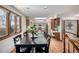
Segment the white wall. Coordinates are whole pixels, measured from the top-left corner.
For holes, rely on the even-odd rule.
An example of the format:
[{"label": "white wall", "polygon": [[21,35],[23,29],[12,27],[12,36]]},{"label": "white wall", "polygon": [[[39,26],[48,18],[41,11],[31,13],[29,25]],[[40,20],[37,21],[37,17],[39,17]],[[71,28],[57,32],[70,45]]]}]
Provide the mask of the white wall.
[{"label": "white wall", "polygon": [[[77,20],[68,20],[66,21],[65,22],[65,31],[70,32],[76,34],[77,34]],[[72,26],[72,30],[67,29],[67,26],[68,22],[72,22],[73,28]]]},{"label": "white wall", "polygon": [[49,19],[47,20],[48,28],[48,34],[51,35],[51,19]]},{"label": "white wall", "polygon": [[[0,41],[0,53],[8,53],[11,52],[12,48],[16,47],[14,46],[14,41],[13,40],[14,37],[17,36],[15,35],[1,41]],[[2,7],[8,8],[7,9],[12,10],[14,12],[18,14],[21,15],[22,18],[22,32],[20,33],[19,34],[21,34],[26,31],[26,23],[25,23],[26,18],[24,17],[24,15],[20,14],[18,11],[11,7],[10,6],[7,6],[6,5]],[[18,34],[17,35],[18,35]]]}]

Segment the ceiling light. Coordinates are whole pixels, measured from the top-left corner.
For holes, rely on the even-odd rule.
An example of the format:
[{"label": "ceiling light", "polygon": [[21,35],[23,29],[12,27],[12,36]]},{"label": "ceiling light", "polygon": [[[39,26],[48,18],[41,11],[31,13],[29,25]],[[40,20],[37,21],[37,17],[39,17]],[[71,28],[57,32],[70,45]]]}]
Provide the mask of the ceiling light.
[{"label": "ceiling light", "polygon": [[37,17],[34,19],[40,19],[38,20],[44,19],[48,19],[45,17]]},{"label": "ceiling light", "polygon": [[47,9],[49,7],[45,6],[44,5],[44,9]]},{"label": "ceiling light", "polygon": [[28,6],[27,9],[30,9]]}]

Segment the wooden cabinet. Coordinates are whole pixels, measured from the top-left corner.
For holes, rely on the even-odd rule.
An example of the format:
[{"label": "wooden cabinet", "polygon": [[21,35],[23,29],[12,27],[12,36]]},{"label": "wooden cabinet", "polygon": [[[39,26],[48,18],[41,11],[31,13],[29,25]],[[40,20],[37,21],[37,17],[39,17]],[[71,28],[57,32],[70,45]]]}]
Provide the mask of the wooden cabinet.
[{"label": "wooden cabinet", "polygon": [[55,34],[55,39],[58,40],[60,40],[60,32],[53,32],[54,36]]},{"label": "wooden cabinet", "polygon": [[61,25],[60,24],[60,18],[58,17],[54,19],[51,19],[51,29],[54,31],[56,31],[57,26]]},{"label": "wooden cabinet", "polygon": [[51,19],[51,29],[54,30],[54,21],[55,20]]},{"label": "wooden cabinet", "polygon": [[54,19],[51,19],[51,28],[53,32],[52,33],[56,36],[54,37],[58,40],[60,40],[60,34],[59,30],[61,29],[57,28],[60,26],[60,18],[58,17]]},{"label": "wooden cabinet", "polygon": [[30,19],[26,18],[26,26],[29,26],[30,21],[28,20]]},{"label": "wooden cabinet", "polygon": [[79,20],[77,20],[77,37],[79,37]]}]

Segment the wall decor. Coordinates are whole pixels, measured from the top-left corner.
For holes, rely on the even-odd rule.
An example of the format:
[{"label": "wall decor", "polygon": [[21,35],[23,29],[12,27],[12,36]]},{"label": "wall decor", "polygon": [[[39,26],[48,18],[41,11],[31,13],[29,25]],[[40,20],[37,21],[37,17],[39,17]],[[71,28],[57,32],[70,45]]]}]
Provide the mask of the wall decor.
[{"label": "wall decor", "polygon": [[71,22],[70,20],[66,26],[67,26],[67,29],[72,30],[73,28],[72,20]]},{"label": "wall decor", "polygon": [[77,20],[66,20],[65,23],[65,31],[68,32],[75,34],[77,34]]}]

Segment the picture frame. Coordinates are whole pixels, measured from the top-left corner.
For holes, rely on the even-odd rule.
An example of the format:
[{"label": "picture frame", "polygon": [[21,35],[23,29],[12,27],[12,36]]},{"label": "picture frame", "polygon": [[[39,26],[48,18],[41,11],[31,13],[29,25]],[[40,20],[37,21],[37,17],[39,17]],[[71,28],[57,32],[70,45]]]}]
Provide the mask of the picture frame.
[{"label": "picture frame", "polygon": [[68,30],[72,30],[73,28],[73,26],[72,21],[69,21],[67,25],[66,25]]}]

